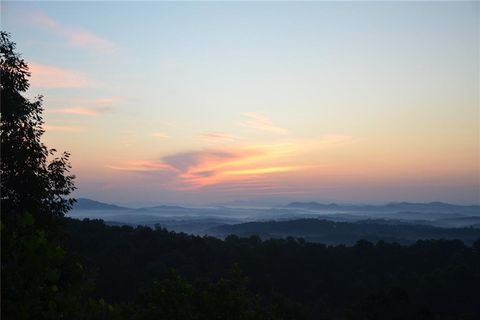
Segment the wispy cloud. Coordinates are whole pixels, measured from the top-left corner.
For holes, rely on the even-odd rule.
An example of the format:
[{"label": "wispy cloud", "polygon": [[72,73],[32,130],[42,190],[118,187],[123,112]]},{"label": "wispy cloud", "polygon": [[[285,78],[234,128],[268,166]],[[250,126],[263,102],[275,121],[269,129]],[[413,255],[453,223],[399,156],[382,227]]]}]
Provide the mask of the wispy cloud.
[{"label": "wispy cloud", "polygon": [[131,161],[118,165],[112,165],[106,166],[111,169],[123,171],[140,172],[158,172],[171,171],[175,171],[175,169],[168,165],[160,162],[150,161]]},{"label": "wispy cloud", "polygon": [[83,127],[74,126],[60,125],[49,125],[45,124],[44,126],[43,124],[43,129],[47,132],[55,131],[58,132],[80,132],[85,131],[85,128]]},{"label": "wispy cloud", "polygon": [[31,73],[31,77],[30,82],[33,87],[48,88],[76,88],[88,86],[92,83],[83,73],[53,66],[34,63],[30,63],[29,66],[29,70]]},{"label": "wispy cloud", "polygon": [[219,143],[227,142],[231,142],[236,140],[239,139],[235,136],[225,133],[221,132],[209,131],[208,132],[204,132],[199,135],[200,139],[204,141],[211,142],[221,142]]},{"label": "wispy cloud", "polygon": [[101,98],[87,99],[89,98],[75,99],[69,100],[64,104],[67,106],[60,108],[47,110],[47,113],[52,114],[64,114],[68,115],[91,116],[97,116],[103,114],[112,110],[112,105],[121,99],[114,97],[99,97]]},{"label": "wispy cloud", "polygon": [[36,24],[40,26],[44,26],[50,28],[59,28],[59,25],[52,19],[46,15],[38,12],[32,15],[32,21]]},{"label": "wispy cloud", "polygon": [[96,35],[86,30],[78,28],[72,28],[61,24],[43,13],[38,12],[32,15],[32,22],[38,26],[41,26],[49,29],[65,38],[68,44],[72,47],[86,49],[92,51],[105,53],[109,53],[115,50],[116,46],[110,41]]},{"label": "wispy cloud", "polygon": [[82,107],[71,107],[73,108],[68,108],[56,109],[49,111],[49,113],[60,114],[82,115],[83,116],[95,116],[108,111],[111,109],[108,107],[94,107],[90,108]]},{"label": "wispy cloud", "polygon": [[69,44],[73,47],[75,47],[87,49],[91,49],[102,52],[112,52],[115,48],[114,44],[107,40],[101,38],[89,32],[80,30],[67,30],[65,33],[67,36]]},{"label": "wispy cloud", "polygon": [[248,112],[243,114],[247,119],[241,123],[242,126],[261,131],[264,131],[277,134],[286,134],[287,130],[274,124],[272,120],[265,115],[261,113],[255,112]]}]

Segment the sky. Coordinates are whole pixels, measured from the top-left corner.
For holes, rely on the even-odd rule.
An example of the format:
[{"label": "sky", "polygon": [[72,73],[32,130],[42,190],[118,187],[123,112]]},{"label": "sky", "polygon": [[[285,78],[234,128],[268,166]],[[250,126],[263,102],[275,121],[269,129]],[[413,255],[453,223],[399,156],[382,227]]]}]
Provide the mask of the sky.
[{"label": "sky", "polygon": [[3,2],[1,6],[2,30],[10,32],[32,73],[27,97],[44,96],[45,142],[49,147],[69,151],[76,180],[75,196],[122,204],[140,205],[165,203],[204,204],[240,200],[270,199],[276,201],[295,199],[357,203],[381,203],[393,201],[480,203],[480,2],[52,2]]}]

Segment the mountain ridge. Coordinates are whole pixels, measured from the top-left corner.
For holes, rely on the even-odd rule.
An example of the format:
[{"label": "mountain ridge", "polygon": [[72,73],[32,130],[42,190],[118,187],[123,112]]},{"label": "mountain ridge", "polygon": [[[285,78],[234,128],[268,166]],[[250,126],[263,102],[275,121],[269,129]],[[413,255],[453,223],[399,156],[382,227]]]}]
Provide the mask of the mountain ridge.
[{"label": "mountain ridge", "polygon": [[392,202],[382,205],[344,205],[333,203],[326,204],[313,201],[308,202],[291,202],[284,207],[291,208],[317,210],[333,210],[331,209],[350,211],[354,210],[357,211],[371,211],[396,210],[400,211],[409,210],[414,210],[425,211],[429,210],[445,212],[460,211],[474,212],[480,214],[480,205],[459,205],[436,201],[427,203],[407,202]]},{"label": "mountain ridge", "polygon": [[72,210],[133,210],[130,208],[124,207],[113,204],[110,204],[90,199],[86,198],[78,198],[77,197],[76,202],[73,206]]}]

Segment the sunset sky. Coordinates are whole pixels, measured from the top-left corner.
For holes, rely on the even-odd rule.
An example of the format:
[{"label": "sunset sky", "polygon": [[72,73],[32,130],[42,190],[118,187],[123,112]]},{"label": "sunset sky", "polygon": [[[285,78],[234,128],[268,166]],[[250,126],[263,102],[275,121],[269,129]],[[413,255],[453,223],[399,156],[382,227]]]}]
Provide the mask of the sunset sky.
[{"label": "sunset sky", "polygon": [[287,200],[291,199],[364,203],[402,201],[480,203],[480,80],[480,2],[468,2],[162,2],[1,2],[2,30],[10,32],[32,73],[29,97],[44,95],[46,130],[44,141],[50,147],[71,152],[77,189],[75,196],[128,205],[171,203],[196,204],[251,199]]}]

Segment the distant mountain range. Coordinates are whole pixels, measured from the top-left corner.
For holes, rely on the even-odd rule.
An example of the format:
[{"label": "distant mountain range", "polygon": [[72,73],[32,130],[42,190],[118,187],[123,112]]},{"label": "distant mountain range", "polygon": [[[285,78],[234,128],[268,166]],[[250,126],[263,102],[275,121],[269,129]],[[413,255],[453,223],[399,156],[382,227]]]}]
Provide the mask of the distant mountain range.
[{"label": "distant mountain range", "polygon": [[132,209],[125,207],[118,206],[113,204],[109,204],[89,199],[85,198],[77,198],[75,203],[73,207],[73,210],[132,210]]},{"label": "distant mountain range", "polygon": [[188,210],[190,209],[179,206],[167,205],[154,206],[152,207],[135,208],[131,208],[120,206],[113,204],[109,204],[94,200],[86,198],[77,198],[77,200],[73,207],[73,210],[106,210],[110,211],[115,210],[115,211],[122,210],[129,210],[142,211],[151,210],[155,211],[160,210],[160,211],[167,210]]},{"label": "distant mountain range", "polygon": [[[223,230],[209,230],[209,228],[224,225],[230,225],[234,228],[241,223],[262,223],[268,221],[292,221],[302,219],[317,219],[328,220],[332,222],[345,222],[354,223],[359,222],[395,225],[407,225],[429,226],[445,228],[480,227],[480,206],[476,205],[463,206],[439,202],[423,203],[400,202],[381,205],[354,205],[330,203],[308,202],[292,202],[284,206],[268,207],[185,207],[173,205],[163,205],[140,208],[130,208],[83,198],[79,198],[68,215],[80,219],[86,218],[95,219],[101,219],[110,224],[144,225],[153,226],[159,224],[171,230],[199,234],[208,234],[212,232],[220,235],[228,231],[228,226]],[[261,234],[270,234],[261,226]],[[293,234],[285,234],[301,236],[292,230]],[[295,225],[286,224],[291,228]],[[389,235],[384,233],[383,238]],[[243,234],[243,229],[238,233]]]},{"label": "distant mountain range", "polygon": [[139,210],[187,210],[189,209],[184,207],[172,205],[159,205],[161,206],[146,207],[138,209]]},{"label": "distant mountain range", "polygon": [[426,212],[447,213],[480,214],[480,205],[457,205],[440,202],[420,203],[401,202],[395,203],[389,203],[385,205],[341,205],[334,203],[326,204],[315,202],[293,202],[285,206],[288,208],[292,208],[312,210],[346,211],[379,212],[394,211],[399,212],[403,211],[408,212]]},{"label": "distant mountain range", "polygon": [[[331,203],[328,204],[315,202],[292,202],[282,207],[298,209],[317,210],[342,211],[368,211],[372,212],[385,211],[410,212],[444,212],[475,213],[480,214],[480,205],[458,205],[441,202],[420,203],[400,202],[394,202],[383,205],[354,205]],[[139,209],[134,209],[113,204],[109,204],[86,198],[78,198],[73,208],[75,210],[190,210],[182,206],[168,205],[164,205],[148,207],[144,207]]]}]

